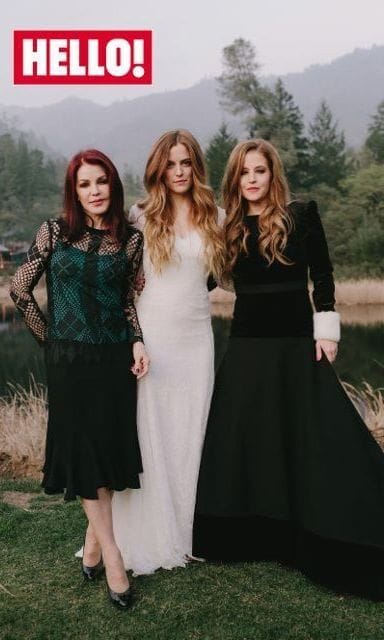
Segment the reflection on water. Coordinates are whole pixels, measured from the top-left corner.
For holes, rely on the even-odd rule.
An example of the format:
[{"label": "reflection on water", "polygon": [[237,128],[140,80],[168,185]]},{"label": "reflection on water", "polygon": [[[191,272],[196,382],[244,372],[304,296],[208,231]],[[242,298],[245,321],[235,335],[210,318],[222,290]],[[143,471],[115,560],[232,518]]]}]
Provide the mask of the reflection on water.
[{"label": "reflection on water", "polygon": [[[365,380],[374,388],[384,388],[384,342],[383,337],[384,323],[360,324],[346,324],[342,323],[342,339],[340,343],[338,355],[334,365],[340,379],[360,388]],[[230,318],[214,317],[213,324],[215,334],[216,368],[224,354],[230,326]]]},{"label": "reflection on water", "polygon": [[340,305],[336,307],[340,314],[343,326],[346,325],[360,325],[367,326],[371,325],[384,324],[384,305],[376,305]]},{"label": "reflection on water", "polygon": [[[360,305],[356,307],[343,307],[339,309],[342,317],[342,339],[335,367],[341,379],[359,387],[365,380],[375,388],[384,387],[384,342],[383,338],[384,320],[384,308],[380,305]],[[37,382],[45,383],[44,358],[44,350],[38,345],[20,320],[16,319],[13,308],[8,306],[6,313],[0,317],[0,396],[7,391],[7,382],[27,386],[31,372]],[[221,359],[225,350],[230,323],[227,310],[223,317],[213,317],[216,352],[216,365]]]}]

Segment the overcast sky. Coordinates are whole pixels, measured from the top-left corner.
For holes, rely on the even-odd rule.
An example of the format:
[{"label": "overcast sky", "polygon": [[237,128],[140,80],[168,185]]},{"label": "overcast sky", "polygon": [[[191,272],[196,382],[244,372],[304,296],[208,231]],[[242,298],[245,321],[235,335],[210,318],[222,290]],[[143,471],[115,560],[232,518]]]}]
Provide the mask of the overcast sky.
[{"label": "overcast sky", "polygon": [[[205,77],[211,77],[220,74],[222,49],[239,37],[250,40],[256,48],[263,75],[301,71],[312,64],[326,63],[357,48],[369,48],[375,44],[384,46],[384,0],[320,0],[183,0],[84,0],[61,2],[54,0],[5,0],[7,10],[2,10],[0,29],[0,104],[13,104],[32,106],[53,103],[71,94],[105,104],[121,99],[128,99],[148,93],[188,87]],[[154,39],[153,60],[154,82],[150,87],[116,86],[87,87],[71,86],[12,86],[12,29],[40,29],[152,29]]]}]

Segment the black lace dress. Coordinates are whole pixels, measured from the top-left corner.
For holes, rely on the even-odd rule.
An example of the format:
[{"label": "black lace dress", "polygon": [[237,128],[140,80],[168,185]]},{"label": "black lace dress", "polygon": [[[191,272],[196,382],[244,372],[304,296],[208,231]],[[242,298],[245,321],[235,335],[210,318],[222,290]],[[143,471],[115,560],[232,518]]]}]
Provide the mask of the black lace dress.
[{"label": "black lace dress", "polygon": [[249,256],[240,254],[233,273],[237,297],[228,348],[217,374],[200,470],[194,528],[194,555],[214,560],[277,560],[299,569],[314,580],[332,588],[380,599],[384,599],[384,455],[345,393],[326,357],[316,362],[313,335],[312,311],[307,288],[308,267],[314,284],[313,302],[318,312],[332,311],[334,307],[334,285],[326,241],[315,203],[292,205],[295,224],[285,254],[294,261],[293,267],[274,262],[269,268],[258,252],[258,217],[247,217]]},{"label": "black lace dress", "polygon": [[[97,499],[97,488],[106,487],[116,490],[140,487],[138,475],[142,470],[136,425],[136,378],[130,370],[132,363],[132,343],[142,338],[133,300],[133,283],[142,259],[143,239],[141,232],[131,227],[127,228],[125,241],[120,245],[106,231],[89,228],[77,242],[68,243],[62,220],[51,220],[42,224],[28,252],[25,263],[16,272],[11,285],[11,296],[29,328],[40,344],[44,346],[47,372],[49,412],[44,473],[42,485],[47,493],[59,493],[65,491],[65,500],[71,500],[78,496],[90,499]],[[48,302],[47,319],[37,304],[32,290],[46,271]]]}]

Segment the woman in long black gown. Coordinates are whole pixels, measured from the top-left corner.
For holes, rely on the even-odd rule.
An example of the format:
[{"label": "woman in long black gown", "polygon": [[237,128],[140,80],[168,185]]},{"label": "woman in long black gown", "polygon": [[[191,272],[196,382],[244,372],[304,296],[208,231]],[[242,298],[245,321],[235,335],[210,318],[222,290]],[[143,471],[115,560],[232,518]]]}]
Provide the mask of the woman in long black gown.
[{"label": "woman in long black gown", "polygon": [[[228,348],[217,375],[200,470],[194,529],[194,555],[214,560],[276,560],[299,569],[314,580],[336,589],[380,599],[384,598],[384,455],[345,393],[330,363],[336,355],[339,332],[339,316],[334,310],[334,285],[326,241],[316,203],[289,202],[289,193],[278,154],[272,145],[261,139],[237,144],[231,155],[223,184],[227,218],[225,231],[229,265],[237,297]],[[314,286],[313,301],[316,311],[313,316],[307,288],[308,269]]]}]

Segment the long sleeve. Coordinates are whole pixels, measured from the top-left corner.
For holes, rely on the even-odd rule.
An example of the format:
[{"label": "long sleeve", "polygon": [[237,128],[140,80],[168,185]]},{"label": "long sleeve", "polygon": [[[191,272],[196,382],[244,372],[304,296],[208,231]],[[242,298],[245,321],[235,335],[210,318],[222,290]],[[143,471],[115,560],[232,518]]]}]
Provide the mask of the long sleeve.
[{"label": "long sleeve", "polygon": [[317,205],[315,201],[310,201],[307,205],[306,218],[307,228],[306,243],[310,275],[314,287],[313,294],[313,301],[316,311],[334,311],[335,299],[334,295],[335,289],[333,275],[333,268],[330,260],[326,238],[320,217],[318,211]]},{"label": "long sleeve", "polygon": [[[144,211],[136,204],[131,206],[128,215],[128,222],[134,227],[143,233],[144,233],[145,217]],[[134,283],[134,287],[137,293],[140,295],[145,285],[145,275],[144,270],[143,261],[141,261],[140,266],[136,275],[136,278]]]},{"label": "long sleeve", "polygon": [[44,222],[39,229],[36,236],[29,249],[27,255],[25,262],[18,268],[11,282],[10,291],[10,295],[20,313],[21,313],[28,328],[40,344],[44,343],[47,338],[48,323],[45,317],[37,303],[33,294],[33,291],[45,270],[52,250],[52,244],[50,227],[48,222]]},{"label": "long sleeve", "polygon": [[144,241],[142,233],[136,229],[134,234],[127,243],[127,255],[132,265],[131,275],[132,275],[126,296],[125,309],[127,320],[130,324],[133,330],[133,335],[132,342],[140,341],[143,342],[143,337],[140,325],[138,320],[136,308],[134,302],[134,285],[137,279],[140,268],[141,269],[143,253],[143,247]]},{"label": "long sleeve", "polygon": [[314,287],[313,292],[313,301],[316,311],[313,318],[314,326],[314,340],[332,340],[336,342],[340,340],[340,316],[334,309],[335,304],[333,270],[329,255],[326,238],[318,211],[317,205],[315,201],[310,201],[307,206],[307,233],[306,242],[310,276],[313,282]]}]

